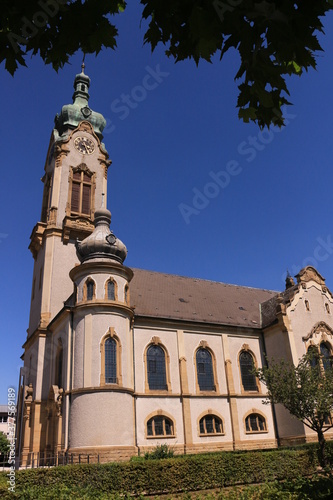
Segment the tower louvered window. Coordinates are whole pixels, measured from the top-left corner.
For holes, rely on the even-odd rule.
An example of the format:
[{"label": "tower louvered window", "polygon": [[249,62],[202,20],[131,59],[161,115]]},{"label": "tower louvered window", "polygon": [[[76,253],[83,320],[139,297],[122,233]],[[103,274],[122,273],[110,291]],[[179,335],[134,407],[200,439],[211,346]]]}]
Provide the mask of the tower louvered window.
[{"label": "tower louvered window", "polygon": [[77,170],[73,172],[72,186],[71,199],[71,214],[79,214],[86,215],[90,216],[91,212],[92,181],[92,174],[86,170]]}]

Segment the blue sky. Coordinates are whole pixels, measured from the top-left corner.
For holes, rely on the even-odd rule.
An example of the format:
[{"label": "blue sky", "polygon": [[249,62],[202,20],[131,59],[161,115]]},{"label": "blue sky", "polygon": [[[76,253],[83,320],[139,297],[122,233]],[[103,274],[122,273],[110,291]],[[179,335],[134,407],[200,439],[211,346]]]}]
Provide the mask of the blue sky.
[{"label": "blue sky", "polygon": [[[326,37],[319,36],[325,52],[318,55],[318,69],[288,82],[293,106],[287,108],[288,124],[283,130],[261,133],[255,125],[239,122],[236,109],[237,87],[234,79],[239,63],[237,55],[231,52],[221,63],[217,57],[212,64],[201,62],[198,69],[191,61],[175,64],[166,58],[161,47],[152,55],[148,46],[142,46],[144,29],[140,27],[140,6],[136,0],[118,20],[119,34],[117,51],[102,51],[98,57],[86,56],[86,73],[91,77],[90,106],[104,115],[108,122],[103,140],[113,162],[108,175],[108,207],[112,213],[112,229],[128,248],[127,266],[250,286],[278,290],[283,290],[286,269],[295,275],[304,265],[314,265],[325,278],[329,288],[333,289],[333,232],[329,221],[332,213],[332,139],[333,15],[325,19]],[[6,404],[8,386],[17,386],[22,348],[28,326],[33,260],[28,247],[32,227],[40,219],[43,169],[54,118],[64,104],[72,102],[74,76],[80,71],[82,55],[78,54],[58,75],[37,58],[28,61],[29,67],[20,69],[13,78],[1,68],[1,144],[2,160],[0,244],[2,271],[1,303],[2,308],[0,364],[1,368],[0,403]],[[130,95],[129,104],[123,103],[124,95]]]}]

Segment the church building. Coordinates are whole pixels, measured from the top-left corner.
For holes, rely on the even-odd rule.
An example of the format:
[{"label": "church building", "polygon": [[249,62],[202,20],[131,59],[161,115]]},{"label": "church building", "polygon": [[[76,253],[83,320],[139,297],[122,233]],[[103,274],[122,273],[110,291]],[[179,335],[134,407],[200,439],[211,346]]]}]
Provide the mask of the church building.
[{"label": "church building", "polygon": [[[324,363],[333,354],[333,297],[317,270],[309,266],[301,270],[294,280],[288,276],[285,291],[279,292],[252,288],[125,267],[126,245],[110,230],[111,214],[106,207],[109,157],[101,136],[106,123],[103,116],[90,108],[88,90],[91,82],[83,67],[74,82],[73,104],[65,105],[56,117],[47,154],[43,179],[44,189],[40,220],[32,230],[30,248],[34,262],[29,328],[25,343],[19,388],[17,452],[23,465],[30,465],[33,457],[57,457],[66,453],[76,458],[85,454],[103,461],[125,460],[166,443],[177,453],[196,453],[223,450],[273,448],[281,445],[316,441],[316,435],[279,406],[263,404],[265,388],[253,374],[253,366],[262,367],[266,355],[285,359],[296,364],[310,346],[318,346]],[[329,430],[326,437],[333,439],[333,430]]]}]

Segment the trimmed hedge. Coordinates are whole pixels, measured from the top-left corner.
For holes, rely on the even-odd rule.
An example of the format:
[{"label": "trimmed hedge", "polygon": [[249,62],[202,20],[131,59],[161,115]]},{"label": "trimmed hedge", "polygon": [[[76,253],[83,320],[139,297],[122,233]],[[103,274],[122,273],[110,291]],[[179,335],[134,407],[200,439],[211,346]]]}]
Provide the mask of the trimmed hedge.
[{"label": "trimmed hedge", "polygon": [[[313,445],[295,449],[283,449],[267,451],[225,452],[202,455],[190,455],[161,460],[145,460],[121,463],[69,465],[50,468],[22,470],[16,472],[16,494],[8,493],[5,473],[0,476],[0,498],[42,498],[41,492],[46,491],[54,492],[60,488],[67,491],[84,490],[98,494],[106,493],[131,494],[148,494],[171,493],[179,491],[193,491],[218,488],[242,484],[247,484],[284,479],[289,479],[314,473],[318,467],[317,447]],[[333,463],[333,441],[327,444],[327,452]],[[51,495],[43,498],[57,498]]]}]

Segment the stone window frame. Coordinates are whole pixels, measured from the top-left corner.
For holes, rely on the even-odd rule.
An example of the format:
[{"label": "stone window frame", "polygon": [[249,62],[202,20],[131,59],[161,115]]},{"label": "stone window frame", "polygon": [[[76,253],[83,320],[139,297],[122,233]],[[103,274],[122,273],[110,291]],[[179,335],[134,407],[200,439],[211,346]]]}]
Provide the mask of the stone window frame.
[{"label": "stone window frame", "polygon": [[[165,411],[161,409],[158,409],[147,416],[144,423],[145,439],[150,439],[148,440],[155,439],[175,439],[177,435],[176,430],[176,424],[175,420],[172,415]],[[173,433],[169,435],[165,433],[160,435],[148,435],[148,425],[149,421],[157,417],[161,417],[170,421],[171,423]],[[164,421],[163,427],[165,431],[165,419]]]},{"label": "stone window frame", "polygon": [[327,335],[323,334],[322,334],[320,339],[318,343],[311,341],[310,342],[307,348],[307,353],[308,353],[310,349],[316,349],[318,354],[321,372],[324,376],[325,370],[326,372],[325,367],[323,361],[324,357],[321,351],[321,345],[324,344],[328,350],[330,354],[329,358],[324,358],[330,360],[331,367],[333,370],[333,347],[329,340],[327,339]]},{"label": "stone window frame", "polygon": [[[194,364],[195,370],[196,392],[198,394],[208,394],[210,395],[215,394],[219,394],[219,388],[217,374],[217,365],[216,358],[214,352],[210,346],[209,346],[207,341],[201,340],[194,352]],[[199,384],[198,377],[197,354],[197,352],[201,349],[205,349],[210,353],[212,362],[212,369],[214,385],[215,389],[211,390],[201,390]]]},{"label": "stone window frame", "polygon": [[253,365],[255,369],[258,369],[258,364],[257,359],[254,353],[250,348],[248,344],[243,344],[238,354],[237,358],[239,373],[240,381],[241,393],[244,394],[260,394],[262,393],[261,386],[259,380],[257,376],[255,376],[257,390],[245,390],[243,383],[240,358],[242,353],[245,352],[249,353],[251,356],[253,361]]},{"label": "stone window frame", "polygon": [[130,291],[129,286],[127,283],[124,288],[124,301],[128,306],[130,303]]},{"label": "stone window frame", "polygon": [[[83,287],[83,301],[90,302],[96,300],[96,284],[95,280],[91,277],[89,276],[85,281]],[[93,283],[93,294],[92,299],[88,299],[88,283]]]},{"label": "stone window frame", "polygon": [[[117,386],[122,387],[123,383],[122,382],[122,362],[121,364],[122,356],[122,345],[118,336],[115,331],[114,327],[109,327],[108,331],[102,338],[100,343],[101,365],[100,382],[100,386]],[[110,338],[116,341],[116,373],[117,383],[105,383],[105,342]]]},{"label": "stone window frame", "polygon": [[[262,434],[270,432],[268,430],[267,420],[266,416],[259,410],[254,408],[247,412],[244,416],[243,420],[244,430],[245,434],[249,435],[250,434]],[[263,420],[265,428],[264,430],[247,430],[246,422],[249,417],[253,416],[254,414],[257,418],[261,418]],[[258,427],[259,429],[259,424]]]},{"label": "stone window frame", "polygon": [[[73,217],[84,217],[92,219],[95,211],[95,201],[96,179],[96,173],[91,171],[85,163],[81,163],[75,167],[71,166],[69,170],[69,176],[68,183],[69,181],[68,193],[68,197],[66,209],[66,215]],[[85,173],[91,178],[90,183],[85,183],[91,185],[90,196],[90,213],[86,214],[82,212],[74,212],[71,207],[72,201],[72,188],[74,181],[74,173],[78,173],[76,172]],[[80,185],[84,184],[83,180],[81,180]],[[82,209],[82,202],[81,207]]]},{"label": "stone window frame", "polygon": [[[105,293],[105,299],[107,300],[118,301],[118,286],[117,282],[113,277],[109,277],[105,282],[105,287],[104,285]],[[108,296],[108,284],[109,282],[113,282],[114,286],[114,299],[110,299]]]},{"label": "stone window frame", "polygon": [[[219,413],[214,410],[210,409],[208,409],[208,410],[200,414],[197,420],[197,426],[198,436],[201,437],[225,436],[225,423],[224,419]],[[216,432],[215,428],[215,432],[211,433],[205,432],[206,433],[201,433],[200,428],[200,422],[208,416],[210,417],[217,418],[220,422],[222,428],[222,432]]]},{"label": "stone window frame", "polygon": [[[145,348],[143,360],[144,360],[145,380],[145,392],[148,393],[157,395],[160,394],[171,394],[172,392],[171,388],[170,369],[170,357],[167,349],[159,337],[153,336],[151,340]],[[148,368],[147,355],[148,349],[153,345],[158,345],[164,352],[165,357],[165,361],[166,389],[150,389],[148,381]]]}]

